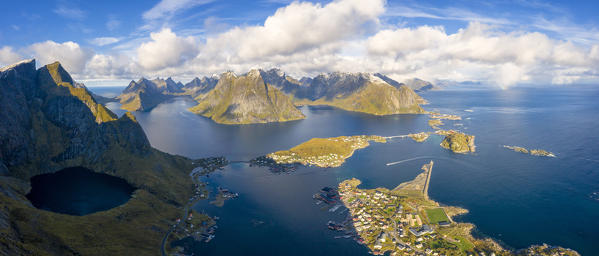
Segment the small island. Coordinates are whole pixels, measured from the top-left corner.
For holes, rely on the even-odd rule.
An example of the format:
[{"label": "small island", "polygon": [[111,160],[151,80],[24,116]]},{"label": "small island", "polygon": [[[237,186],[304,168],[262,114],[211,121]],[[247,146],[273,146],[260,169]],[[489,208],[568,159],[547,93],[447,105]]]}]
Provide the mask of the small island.
[{"label": "small island", "polygon": [[529,154],[535,156],[555,157],[556,157],[554,153],[541,149],[533,149],[527,150],[526,148],[517,146],[512,146],[504,145],[503,147],[511,150],[525,154]]},{"label": "small island", "polygon": [[445,135],[445,137],[441,144],[440,143],[441,147],[448,149],[456,153],[462,153],[475,152],[476,147],[474,143],[475,135],[468,135],[458,131],[450,130],[448,131],[437,131],[437,134]]},{"label": "small island", "polygon": [[428,121],[428,125],[432,128],[436,130],[441,129],[438,127],[445,124],[439,119],[431,119]]},{"label": "small island", "polygon": [[425,132],[421,132],[419,133],[415,133],[407,135],[415,141],[418,142],[422,142],[426,141],[429,137],[430,134]]},{"label": "small island", "polygon": [[386,188],[366,189],[357,188],[362,182],[355,178],[341,182],[338,187],[338,192],[343,205],[350,211],[347,221],[340,224],[333,222],[329,222],[328,229],[346,233],[345,238],[353,237],[358,242],[368,247],[372,254],[381,255],[389,252],[393,255],[541,255],[564,255],[575,256],[580,255],[573,250],[551,246],[545,244],[532,246],[517,251],[513,251],[505,248],[491,238],[480,239],[472,236],[473,224],[452,221],[454,216],[467,213],[466,209],[448,206],[442,206],[428,197],[428,189],[434,163],[432,161],[422,167],[423,172],[417,176],[414,180],[402,183],[392,190]]},{"label": "small island", "polygon": [[324,168],[329,167],[338,167],[342,165],[346,159],[352,156],[355,150],[364,148],[370,146],[369,141],[381,143],[386,143],[386,138],[379,136],[356,135],[358,136],[344,136],[329,138],[313,138],[288,150],[278,151],[267,155],[266,157],[271,159],[280,164],[288,164],[299,163],[305,165],[313,165]]},{"label": "small island", "polygon": [[429,112],[429,117],[434,119],[438,119],[455,120],[462,120],[461,116],[448,114],[443,114],[435,112]]},{"label": "small island", "polygon": [[530,152],[531,155],[538,156],[555,157],[555,155],[551,152],[541,149],[531,149]]}]

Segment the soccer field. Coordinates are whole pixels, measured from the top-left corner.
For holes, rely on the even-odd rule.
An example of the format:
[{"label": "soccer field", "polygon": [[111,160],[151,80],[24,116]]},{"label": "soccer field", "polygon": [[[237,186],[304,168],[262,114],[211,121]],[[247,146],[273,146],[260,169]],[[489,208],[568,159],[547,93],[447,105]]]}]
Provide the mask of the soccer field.
[{"label": "soccer field", "polygon": [[431,209],[426,209],[425,211],[428,218],[431,224],[436,224],[440,222],[445,221],[449,222],[449,219],[446,214],[443,208],[435,208]]}]

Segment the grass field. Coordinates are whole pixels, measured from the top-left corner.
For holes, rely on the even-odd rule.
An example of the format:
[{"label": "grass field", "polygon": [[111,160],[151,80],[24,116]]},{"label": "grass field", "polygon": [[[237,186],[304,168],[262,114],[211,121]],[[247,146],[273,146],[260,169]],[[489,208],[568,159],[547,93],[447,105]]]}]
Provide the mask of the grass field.
[{"label": "grass field", "polygon": [[443,208],[434,208],[430,209],[426,209],[425,211],[428,218],[431,224],[436,224],[440,222],[445,221],[449,222],[449,219],[446,214]]}]

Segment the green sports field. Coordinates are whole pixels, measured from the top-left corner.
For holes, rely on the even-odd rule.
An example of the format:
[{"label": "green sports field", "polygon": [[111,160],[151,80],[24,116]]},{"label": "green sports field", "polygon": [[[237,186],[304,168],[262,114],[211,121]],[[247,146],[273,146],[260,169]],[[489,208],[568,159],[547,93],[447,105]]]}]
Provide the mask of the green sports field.
[{"label": "green sports field", "polygon": [[436,224],[440,222],[445,221],[449,222],[449,219],[446,214],[443,208],[434,208],[430,209],[426,209],[425,211],[428,218],[431,224]]}]

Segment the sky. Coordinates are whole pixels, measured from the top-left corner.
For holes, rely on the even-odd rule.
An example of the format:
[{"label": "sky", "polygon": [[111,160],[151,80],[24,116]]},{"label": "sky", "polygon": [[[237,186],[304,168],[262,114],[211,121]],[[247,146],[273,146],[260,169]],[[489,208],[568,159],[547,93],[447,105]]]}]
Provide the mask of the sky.
[{"label": "sky", "polygon": [[327,72],[380,72],[400,81],[415,77],[436,82],[474,82],[504,88],[528,84],[545,85],[597,84],[599,77],[599,1],[473,0],[440,1],[358,0],[310,1],[264,0],[249,1],[199,0],[137,0],[119,1],[46,0],[42,1],[14,1],[3,5],[3,13],[0,17],[0,67],[27,58],[36,58],[38,67],[59,60],[75,79],[92,86],[125,85],[132,79],[170,76],[185,83],[195,77],[206,76],[232,71],[241,74],[255,68],[278,68],[294,77],[311,76]]}]

